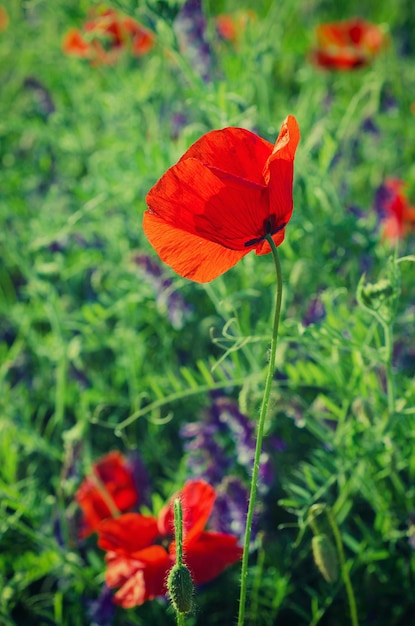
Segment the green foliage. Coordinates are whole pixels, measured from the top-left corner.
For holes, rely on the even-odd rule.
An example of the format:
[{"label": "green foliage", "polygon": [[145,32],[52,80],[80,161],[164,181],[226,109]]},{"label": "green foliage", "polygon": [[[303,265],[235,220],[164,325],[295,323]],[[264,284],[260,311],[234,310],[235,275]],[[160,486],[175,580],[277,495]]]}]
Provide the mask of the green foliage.
[{"label": "green foliage", "polygon": [[[92,624],[87,603],[100,597],[106,564],[94,537],[80,541],[75,492],[93,461],[110,450],[138,451],[149,473],[155,512],[186,479],[180,425],[198,419],[216,391],[239,400],[240,409],[256,419],[262,394],[275,290],[272,258],[250,255],[215,283],[199,286],[179,278],[160,264],[163,281],[148,278],[136,258],[144,254],[158,262],[140,227],[146,193],[158,178],[203,132],[228,125],[248,127],[273,142],[287,113],[297,116],[302,136],[295,165],[295,210],[280,253],[284,280],[283,311],[271,403],[266,428],[270,442],[274,436],[285,442],[285,451],[273,452],[275,479],[260,519],[261,540],[251,558],[247,624],[350,625],[343,579],[326,583],[313,563],[309,509],[318,503],[328,504],[339,527],[361,624],[407,626],[413,618],[415,476],[414,295],[413,232],[400,241],[395,252],[381,236],[374,204],[376,191],[387,177],[403,178],[413,205],[415,196],[414,76],[414,11],[410,1],[349,2],[344,16],[333,2],[262,0],[236,47],[216,36],[215,15],[244,8],[237,1],[203,2],[212,61],[212,79],[203,81],[178,41],[173,21],[184,1],[107,2],[150,27],[157,34],[154,50],[142,57],[122,56],[116,65],[95,67],[86,60],[63,55],[62,38],[67,30],[82,26],[92,2],[31,0],[3,3],[11,21],[0,34],[0,252],[0,622],[6,626],[48,624],[71,626]],[[391,40],[388,49],[370,66],[351,73],[318,71],[308,60],[316,24],[357,14],[383,25]],[[234,623],[237,609],[238,570],[235,566],[194,594],[195,611],[185,618],[188,625]],[[174,624],[174,613],[157,599],[133,610],[116,609],[113,624]],[[312,318],[316,301],[323,314]]]}]

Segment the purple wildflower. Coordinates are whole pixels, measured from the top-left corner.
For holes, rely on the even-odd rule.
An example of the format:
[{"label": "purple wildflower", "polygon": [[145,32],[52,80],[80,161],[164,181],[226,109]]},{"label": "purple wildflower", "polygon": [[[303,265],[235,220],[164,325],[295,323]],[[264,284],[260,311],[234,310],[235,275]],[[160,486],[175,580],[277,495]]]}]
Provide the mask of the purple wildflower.
[{"label": "purple wildflower", "polygon": [[142,270],[144,277],[153,287],[156,295],[156,303],[160,311],[166,313],[168,319],[175,330],[181,330],[192,313],[192,309],[182,296],[174,288],[173,281],[167,276],[162,268],[156,260],[143,253],[138,253],[134,255],[133,260],[138,267]]},{"label": "purple wildflower", "polygon": [[144,506],[151,507],[150,483],[150,479],[146,468],[142,459],[137,451],[135,451],[128,454],[128,465],[131,470],[135,486],[137,491],[140,495],[140,506]]},{"label": "purple wildflower", "polygon": [[408,542],[410,547],[414,550],[415,550],[415,511],[411,511],[408,516],[408,521],[407,519],[408,527]]},{"label": "purple wildflower", "polygon": [[323,303],[319,295],[317,295],[310,300],[302,321],[303,325],[306,326],[320,322],[324,319],[326,315],[326,311]]},{"label": "purple wildflower", "polygon": [[394,112],[398,110],[399,106],[397,98],[392,93],[389,88],[386,88],[381,94],[380,110],[386,112]]},{"label": "purple wildflower", "polygon": [[181,132],[186,126],[188,123],[188,117],[185,113],[181,112],[176,112],[171,115],[170,122],[170,132],[172,140],[176,140],[180,137]]},{"label": "purple wildflower", "polygon": [[371,117],[368,117],[363,120],[361,127],[361,130],[366,133],[374,135],[375,137],[379,137],[380,136],[380,132],[378,127],[375,123]]},{"label": "purple wildflower", "polygon": [[184,450],[188,453],[187,460],[188,468],[193,478],[203,478],[213,485],[218,484],[230,466],[230,461],[226,454],[223,446],[218,437],[218,427],[214,424],[203,422],[196,422],[183,425],[180,431],[181,437],[186,440],[184,446]]},{"label": "purple wildflower", "polygon": [[227,476],[219,484],[215,486],[216,494],[216,500],[209,521],[209,527],[216,532],[230,533],[241,537],[244,535],[247,510],[248,506],[249,490],[247,486],[236,476]]},{"label": "purple wildflower", "polygon": [[204,15],[201,0],[188,0],[183,6],[176,18],[174,24],[174,29],[178,38],[180,50],[184,56],[188,58],[195,72],[200,75],[204,81],[209,81],[211,76],[212,54],[211,48],[206,38],[206,19]]},{"label": "purple wildflower", "polygon": [[374,206],[375,211],[379,218],[380,222],[384,221],[388,217],[390,216],[391,210],[391,206],[398,201],[400,193],[400,187],[397,180],[389,180],[379,186],[375,193]]},{"label": "purple wildflower", "polygon": [[[187,467],[192,476],[205,479],[216,488],[217,494],[211,525],[213,529],[222,532],[234,532],[242,537],[244,533],[248,494],[248,486],[253,464],[255,451],[255,423],[240,411],[236,402],[226,397],[216,397],[212,405],[203,415],[201,421],[184,424],[180,432],[181,437],[185,440],[184,449],[187,454]],[[274,477],[273,468],[270,455],[264,450],[261,455],[258,482],[258,492],[262,497],[268,492]],[[260,512],[261,506],[259,502],[256,514]]]},{"label": "purple wildflower", "polygon": [[46,118],[50,115],[55,112],[56,108],[50,91],[46,88],[44,84],[35,77],[29,76],[24,79],[23,85],[25,89],[32,93],[34,100],[34,102],[40,114]]},{"label": "purple wildflower", "polygon": [[[402,327],[400,335],[398,335],[395,341],[393,353],[393,359],[394,367],[402,373],[404,372],[409,376],[415,376],[415,345],[407,339],[411,335],[412,329],[410,323]],[[415,312],[415,305],[408,308],[408,319],[414,318]]]},{"label": "purple wildflower", "polygon": [[[231,401],[227,398],[218,398],[215,403],[213,410],[217,412],[220,423],[226,426],[235,443],[235,449],[236,459],[239,465],[245,469],[248,475],[251,473],[254,460],[255,450],[255,425],[253,421],[239,411],[237,404]],[[272,481],[272,467],[270,457],[266,452],[262,452],[260,462],[258,487],[259,491],[263,493],[267,491],[269,486]]]},{"label": "purple wildflower", "polygon": [[89,615],[91,626],[111,626],[115,610],[115,606],[113,602],[113,591],[108,586],[104,584],[101,594],[96,600],[87,601]]},{"label": "purple wildflower", "polygon": [[384,219],[387,215],[387,211],[385,207],[390,203],[391,199],[391,190],[383,183],[375,192],[374,204],[374,208],[376,213],[380,219],[380,220]]}]

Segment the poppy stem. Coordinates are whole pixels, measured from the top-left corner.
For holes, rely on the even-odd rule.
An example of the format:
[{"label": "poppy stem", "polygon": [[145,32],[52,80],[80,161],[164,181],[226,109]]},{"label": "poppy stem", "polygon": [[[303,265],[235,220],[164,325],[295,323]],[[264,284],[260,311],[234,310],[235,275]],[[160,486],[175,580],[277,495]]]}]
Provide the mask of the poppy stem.
[{"label": "poppy stem", "polygon": [[176,551],[176,562],[178,566],[181,566],[183,562],[183,519],[182,508],[181,503],[179,498],[174,499],[174,523],[175,529]]},{"label": "poppy stem", "polygon": [[249,499],[241,570],[240,597],[239,605],[238,626],[243,626],[245,617],[245,610],[247,590],[249,549],[250,547],[252,527],[255,506],[261,454],[264,429],[270,397],[271,388],[274,375],[277,343],[282,296],[282,273],[277,248],[270,233],[265,238],[270,245],[274,260],[276,270],[277,284],[277,290],[273,326],[270,349],[268,367],[260,413],[257,425],[256,444]]}]

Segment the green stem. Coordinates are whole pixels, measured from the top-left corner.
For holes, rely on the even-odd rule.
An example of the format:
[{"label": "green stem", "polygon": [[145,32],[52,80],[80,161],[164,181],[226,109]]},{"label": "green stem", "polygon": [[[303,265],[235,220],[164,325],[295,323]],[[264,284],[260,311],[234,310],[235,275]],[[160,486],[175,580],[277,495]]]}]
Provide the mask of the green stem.
[{"label": "green stem", "polygon": [[348,599],[351,621],[352,626],[359,626],[356,604],[354,593],[346,563],[342,540],[339,529],[332,512],[330,508],[326,508],[326,514],[332,530],[335,541],[339,559],[342,576]]},{"label": "green stem", "polygon": [[385,342],[386,359],[385,366],[386,380],[387,392],[388,408],[389,418],[391,418],[395,412],[395,391],[392,367],[393,345],[393,330],[392,323],[383,323]]},{"label": "green stem", "polygon": [[175,528],[176,550],[176,564],[181,567],[183,560],[183,516],[181,502],[179,498],[175,498],[174,503],[174,524]]},{"label": "green stem", "polygon": [[282,296],[282,273],[277,248],[271,236],[267,235],[266,239],[270,245],[274,260],[277,278],[277,291],[269,360],[265,385],[257,428],[257,436],[248,507],[241,571],[240,595],[238,621],[238,626],[243,626],[244,622],[247,590],[248,568],[249,551],[256,496],[264,428],[270,397],[271,387],[274,375],[277,342]]},{"label": "green stem", "polygon": [[[182,566],[183,560],[183,515],[181,503],[180,499],[176,498],[173,505],[174,515],[175,536],[176,544],[176,567]],[[179,611],[176,611],[177,626],[184,626],[185,622],[185,614]]]}]

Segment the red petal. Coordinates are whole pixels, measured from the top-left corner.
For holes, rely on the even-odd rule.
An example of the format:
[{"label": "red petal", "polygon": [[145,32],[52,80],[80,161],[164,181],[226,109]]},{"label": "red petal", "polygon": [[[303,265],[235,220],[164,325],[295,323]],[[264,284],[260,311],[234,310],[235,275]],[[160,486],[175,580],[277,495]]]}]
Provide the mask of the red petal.
[{"label": "red petal", "polygon": [[200,236],[188,233],[167,223],[161,218],[148,211],[144,215],[143,228],[150,242],[159,255],[161,260],[170,266],[180,275],[191,280],[202,283],[211,281],[231,268],[251,250],[240,251],[228,249],[217,243],[212,242]]},{"label": "red petal", "polygon": [[103,550],[119,552],[127,554],[132,554],[152,544],[154,540],[158,535],[157,521],[154,517],[141,515],[137,513],[126,513],[115,519],[107,519],[101,522],[98,528],[98,533],[99,537],[98,544]]},{"label": "red petal", "polygon": [[319,25],[316,30],[318,45],[317,49],[312,54],[312,60],[322,67],[344,70],[355,68],[367,64],[373,55],[379,52],[385,40],[382,30],[376,25],[358,18]]},{"label": "red petal", "polygon": [[0,4],[0,32],[4,30],[8,27],[9,23],[9,17],[5,9]]},{"label": "red petal", "polygon": [[166,535],[174,533],[174,526],[173,503],[176,498],[180,499],[182,506],[183,514],[184,542],[185,546],[196,539],[200,535],[204,529],[211,512],[216,497],[215,490],[207,482],[200,480],[189,481],[184,485],[183,489],[173,496],[168,505],[165,506],[160,513],[158,521],[160,534]]},{"label": "red petal", "polygon": [[119,512],[124,512],[131,508],[138,502],[139,496],[129,467],[127,462],[120,452],[114,451],[104,456],[94,464],[92,474],[83,481],[78,490],[75,497],[84,514],[82,536],[86,536],[95,530],[101,520],[114,515],[114,509]]},{"label": "red petal", "polygon": [[[268,183],[268,170],[274,161],[282,159],[292,162],[294,159],[296,151],[300,138],[300,133],[298,124],[296,118],[289,114],[281,126],[280,132],[272,152],[265,166],[264,177]],[[272,176],[272,172],[270,172],[270,176]]]},{"label": "red petal", "polygon": [[106,582],[110,588],[121,587],[114,597],[115,602],[125,608],[130,608],[141,604],[145,601],[167,593],[166,580],[168,572],[174,563],[161,546],[154,546],[142,552],[147,554],[146,560],[128,559],[109,553],[106,559],[107,563]]},{"label": "red petal", "polygon": [[195,158],[203,163],[245,179],[263,185],[263,167],[273,148],[272,144],[253,133],[245,129],[229,127],[221,130],[208,132],[197,141],[185,152],[180,161],[191,158]]},{"label": "red petal", "polygon": [[297,121],[293,116],[289,115],[283,123],[273,151],[266,164],[264,170],[264,178],[268,182],[269,196],[269,214],[275,216],[275,223],[278,225],[286,225],[291,217],[293,206],[293,174],[295,153],[300,139],[300,133]]},{"label": "red petal", "polygon": [[316,37],[321,47],[325,48],[329,46],[344,46],[347,42],[347,36],[346,34],[349,28],[348,21],[341,22],[325,23],[317,26],[316,31]]},{"label": "red petal", "polygon": [[339,50],[327,52],[320,50],[316,50],[312,56],[312,60],[319,66],[323,68],[333,68],[339,70],[347,70],[360,67],[366,64],[368,60],[365,55],[351,50]]},{"label": "red petal", "polygon": [[[150,597],[147,595],[143,569],[137,569],[131,576],[114,595],[113,598],[114,603],[126,609],[141,605]],[[111,586],[106,578],[107,585],[111,588]]]},{"label": "red petal", "polygon": [[149,192],[147,196],[147,203],[151,212],[165,220],[170,225],[234,250],[246,250],[245,242],[263,234],[263,224],[269,212],[266,187],[248,181],[206,166],[194,159],[186,159],[171,167]]},{"label": "red petal", "polygon": [[195,584],[201,584],[210,581],[221,573],[227,566],[232,564],[239,560],[242,556],[242,548],[237,545],[237,538],[231,535],[211,532],[204,532],[198,540],[189,545],[184,555],[184,560],[190,571]]},{"label": "red petal", "polygon": [[153,33],[130,17],[123,18],[123,26],[127,32],[131,35],[132,41],[132,53],[137,56],[141,56],[150,51],[153,47],[155,38]]},{"label": "red petal", "polygon": [[87,42],[83,38],[79,30],[74,29],[70,29],[64,37],[62,45],[63,52],[66,54],[71,54],[82,57],[86,57],[89,56],[90,48]]},{"label": "red petal", "polygon": [[126,556],[113,552],[106,552],[105,559],[107,567],[105,575],[106,582],[110,588],[118,587],[124,584],[137,570],[137,561]]}]

